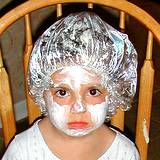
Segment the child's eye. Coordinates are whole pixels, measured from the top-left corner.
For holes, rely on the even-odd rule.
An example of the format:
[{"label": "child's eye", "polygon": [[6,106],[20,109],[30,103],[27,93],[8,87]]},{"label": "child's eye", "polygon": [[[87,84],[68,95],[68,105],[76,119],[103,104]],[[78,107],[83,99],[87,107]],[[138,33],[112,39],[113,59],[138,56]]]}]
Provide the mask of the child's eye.
[{"label": "child's eye", "polygon": [[98,96],[102,93],[97,89],[91,89],[88,91],[88,95],[91,96]]},{"label": "child's eye", "polygon": [[70,95],[71,94],[67,91],[63,89],[58,89],[60,90],[56,91],[56,96],[62,98],[64,98]]}]

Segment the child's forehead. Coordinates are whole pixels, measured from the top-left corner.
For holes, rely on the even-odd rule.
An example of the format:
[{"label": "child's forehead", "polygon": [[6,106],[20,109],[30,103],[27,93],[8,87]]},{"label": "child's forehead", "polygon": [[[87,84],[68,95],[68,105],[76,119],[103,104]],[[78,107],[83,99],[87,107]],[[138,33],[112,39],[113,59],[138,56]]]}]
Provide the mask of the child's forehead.
[{"label": "child's forehead", "polygon": [[65,82],[63,81],[67,82],[67,80],[70,81],[75,81],[81,83],[100,83],[101,81],[101,76],[98,75],[92,71],[86,69],[80,66],[69,66],[71,67],[66,67],[53,73],[51,77],[54,82]]}]

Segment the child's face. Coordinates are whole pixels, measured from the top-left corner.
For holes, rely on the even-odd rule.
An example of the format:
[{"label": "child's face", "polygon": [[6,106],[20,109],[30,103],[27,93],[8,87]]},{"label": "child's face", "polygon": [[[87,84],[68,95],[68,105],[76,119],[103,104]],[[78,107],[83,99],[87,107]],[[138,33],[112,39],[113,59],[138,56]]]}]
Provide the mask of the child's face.
[{"label": "child's face", "polygon": [[101,78],[94,73],[86,70],[80,67],[74,67],[67,67],[54,73],[52,76],[52,79],[54,83],[54,87],[50,88],[50,90],[44,92],[44,97],[46,105],[49,115],[49,117],[54,126],[60,130],[68,135],[73,136],[82,136],[88,134],[93,131],[100,127],[104,122],[106,114],[108,108],[107,103],[108,92],[101,84]]}]

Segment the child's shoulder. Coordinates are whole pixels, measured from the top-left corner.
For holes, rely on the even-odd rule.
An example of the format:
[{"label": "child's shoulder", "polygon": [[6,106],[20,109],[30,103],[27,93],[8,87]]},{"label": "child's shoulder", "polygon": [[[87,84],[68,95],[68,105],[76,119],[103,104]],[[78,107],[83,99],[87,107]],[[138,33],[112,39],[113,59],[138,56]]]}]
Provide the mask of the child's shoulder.
[{"label": "child's shoulder", "polygon": [[35,139],[36,139],[39,134],[39,129],[38,124],[39,120],[35,122],[31,127],[24,131],[16,135],[15,136],[14,140],[18,142],[24,143],[28,138],[28,140]]},{"label": "child's shoulder", "polygon": [[139,154],[137,149],[134,143],[128,138],[123,134],[119,132],[119,131],[112,128],[109,129],[114,130],[112,131],[116,132],[116,135],[114,140],[107,152],[107,155],[110,155],[108,156],[113,158],[111,159],[115,159],[117,160],[122,159],[120,158],[127,160],[129,159],[134,160],[139,160]]},{"label": "child's shoulder", "polygon": [[30,156],[31,155],[33,154],[33,150],[37,148],[37,146],[40,146],[37,144],[38,128],[38,122],[36,122],[28,129],[16,135],[9,145],[2,159],[13,159],[22,160],[20,159],[28,160]]},{"label": "child's shoulder", "polygon": [[114,129],[114,130],[116,133],[118,141],[123,144],[129,145],[133,146],[132,145],[134,146],[135,145],[129,138],[119,131],[118,131]]},{"label": "child's shoulder", "polygon": [[115,133],[116,131],[116,136],[114,142],[114,143],[119,144],[117,145],[123,148],[125,147],[128,151],[129,150],[135,148],[135,144],[127,137],[119,131],[115,129],[111,128]]}]

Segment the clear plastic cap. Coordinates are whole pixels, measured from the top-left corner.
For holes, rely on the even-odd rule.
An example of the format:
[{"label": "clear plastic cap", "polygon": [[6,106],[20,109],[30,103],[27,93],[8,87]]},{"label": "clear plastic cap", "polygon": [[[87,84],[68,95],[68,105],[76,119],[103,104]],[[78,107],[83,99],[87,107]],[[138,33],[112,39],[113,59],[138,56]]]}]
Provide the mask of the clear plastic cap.
[{"label": "clear plastic cap", "polygon": [[102,77],[101,83],[108,90],[109,94],[109,108],[107,117],[109,117],[115,113],[117,108],[120,107],[124,110],[128,110],[131,106],[132,101],[136,91],[137,77],[137,54],[135,49],[133,45],[129,40],[127,35],[118,31],[108,24],[102,20],[99,16],[92,12],[81,12],[72,14],[56,22],[48,28],[36,42],[32,51],[29,63],[28,74],[28,78],[29,92],[34,99],[36,103],[38,103],[42,111],[45,110],[45,103],[43,98],[43,94],[44,90],[49,88],[50,86],[54,84],[50,76],[56,71],[65,67],[72,66],[80,66],[88,70],[90,70],[96,73]]}]

